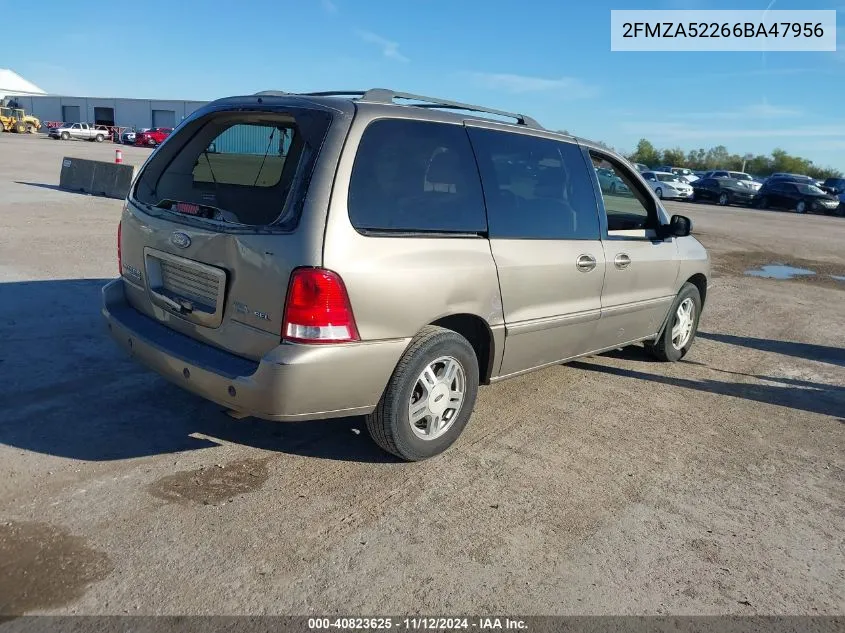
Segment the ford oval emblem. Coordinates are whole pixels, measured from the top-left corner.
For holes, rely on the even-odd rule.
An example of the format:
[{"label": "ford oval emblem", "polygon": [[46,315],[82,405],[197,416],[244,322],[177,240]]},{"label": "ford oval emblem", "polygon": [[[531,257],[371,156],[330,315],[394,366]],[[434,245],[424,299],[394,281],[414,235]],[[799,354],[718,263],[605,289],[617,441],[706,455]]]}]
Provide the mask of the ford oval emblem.
[{"label": "ford oval emblem", "polygon": [[191,244],[191,240],[189,236],[182,232],[173,232],[170,238],[171,243],[176,246],[180,248],[187,248]]}]

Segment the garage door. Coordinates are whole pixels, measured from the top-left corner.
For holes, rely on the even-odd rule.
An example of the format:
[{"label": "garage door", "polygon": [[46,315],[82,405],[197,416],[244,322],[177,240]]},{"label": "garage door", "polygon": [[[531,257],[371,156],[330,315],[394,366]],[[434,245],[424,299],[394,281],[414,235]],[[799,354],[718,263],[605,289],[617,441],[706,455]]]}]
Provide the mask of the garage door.
[{"label": "garage door", "polygon": [[95,107],[94,110],[95,124],[100,125],[112,126],[115,124],[114,117],[114,109],[109,107]]},{"label": "garage door", "polygon": [[152,110],[152,123],[155,128],[161,127],[174,128],[176,122],[175,111],[169,110]]},{"label": "garage door", "polygon": [[70,123],[82,122],[80,111],[80,106],[71,106],[67,105],[62,107],[62,112],[63,122]]}]

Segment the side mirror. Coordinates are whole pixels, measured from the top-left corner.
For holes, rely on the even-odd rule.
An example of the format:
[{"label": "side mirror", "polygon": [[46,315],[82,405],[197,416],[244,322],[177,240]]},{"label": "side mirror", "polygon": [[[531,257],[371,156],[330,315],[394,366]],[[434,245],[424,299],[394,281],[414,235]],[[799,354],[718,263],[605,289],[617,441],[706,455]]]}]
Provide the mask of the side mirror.
[{"label": "side mirror", "polygon": [[690,235],[692,230],[692,222],[688,217],[681,215],[673,215],[670,220],[669,224],[665,226],[665,234],[669,237],[685,237]]}]

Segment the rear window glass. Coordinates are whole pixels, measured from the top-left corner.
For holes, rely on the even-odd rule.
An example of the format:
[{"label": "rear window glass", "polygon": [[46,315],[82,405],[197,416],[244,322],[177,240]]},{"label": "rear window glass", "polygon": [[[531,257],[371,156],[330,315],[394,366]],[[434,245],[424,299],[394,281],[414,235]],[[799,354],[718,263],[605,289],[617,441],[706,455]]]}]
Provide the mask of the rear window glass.
[{"label": "rear window glass", "polygon": [[480,180],[469,140],[462,126],[431,122],[396,119],[383,119],[371,123],[366,129],[359,145],[352,171],[348,199],[348,211],[351,222],[357,230],[413,232],[479,233],[486,231],[486,219]]},{"label": "rear window glass", "polygon": [[140,176],[135,192],[136,200],[152,206],[210,219],[248,225],[264,225],[287,222],[301,205],[311,168],[330,122],[330,116],[315,112],[304,114],[297,120],[293,116],[268,112],[244,113],[227,112],[204,117],[183,127],[158,149]]}]

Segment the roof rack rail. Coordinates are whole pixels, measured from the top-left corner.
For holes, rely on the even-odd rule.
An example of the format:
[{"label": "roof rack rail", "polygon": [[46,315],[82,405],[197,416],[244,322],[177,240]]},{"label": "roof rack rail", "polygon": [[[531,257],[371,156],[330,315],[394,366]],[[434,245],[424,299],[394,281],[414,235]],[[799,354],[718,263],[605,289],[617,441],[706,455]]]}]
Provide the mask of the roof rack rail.
[{"label": "roof rack rail", "polygon": [[306,96],[331,97],[347,96],[350,97],[363,97],[366,93],[366,91],[344,90],[339,90],[335,91],[325,91],[313,92],[299,93]]},{"label": "roof rack rail", "polygon": [[407,105],[424,108],[439,108],[491,114],[517,120],[517,124],[536,129],[545,129],[536,120],[526,115],[459,102],[409,93],[401,92],[380,88],[375,88],[367,90],[344,90],[298,93],[277,93],[270,91],[261,94],[300,94],[304,96],[323,97],[351,97],[370,102],[392,104],[396,99],[418,102]]},{"label": "roof rack rail", "polygon": [[261,91],[256,93],[252,96],[287,96],[293,94],[284,91],[270,90],[265,91]]},{"label": "roof rack rail", "polygon": [[397,99],[420,102],[411,104],[416,107],[429,108],[442,108],[490,114],[515,119],[518,125],[539,129],[544,129],[536,120],[526,115],[454,101],[410,93],[400,92],[387,89],[375,88],[365,92],[361,98],[365,101],[384,103],[392,103]]}]

